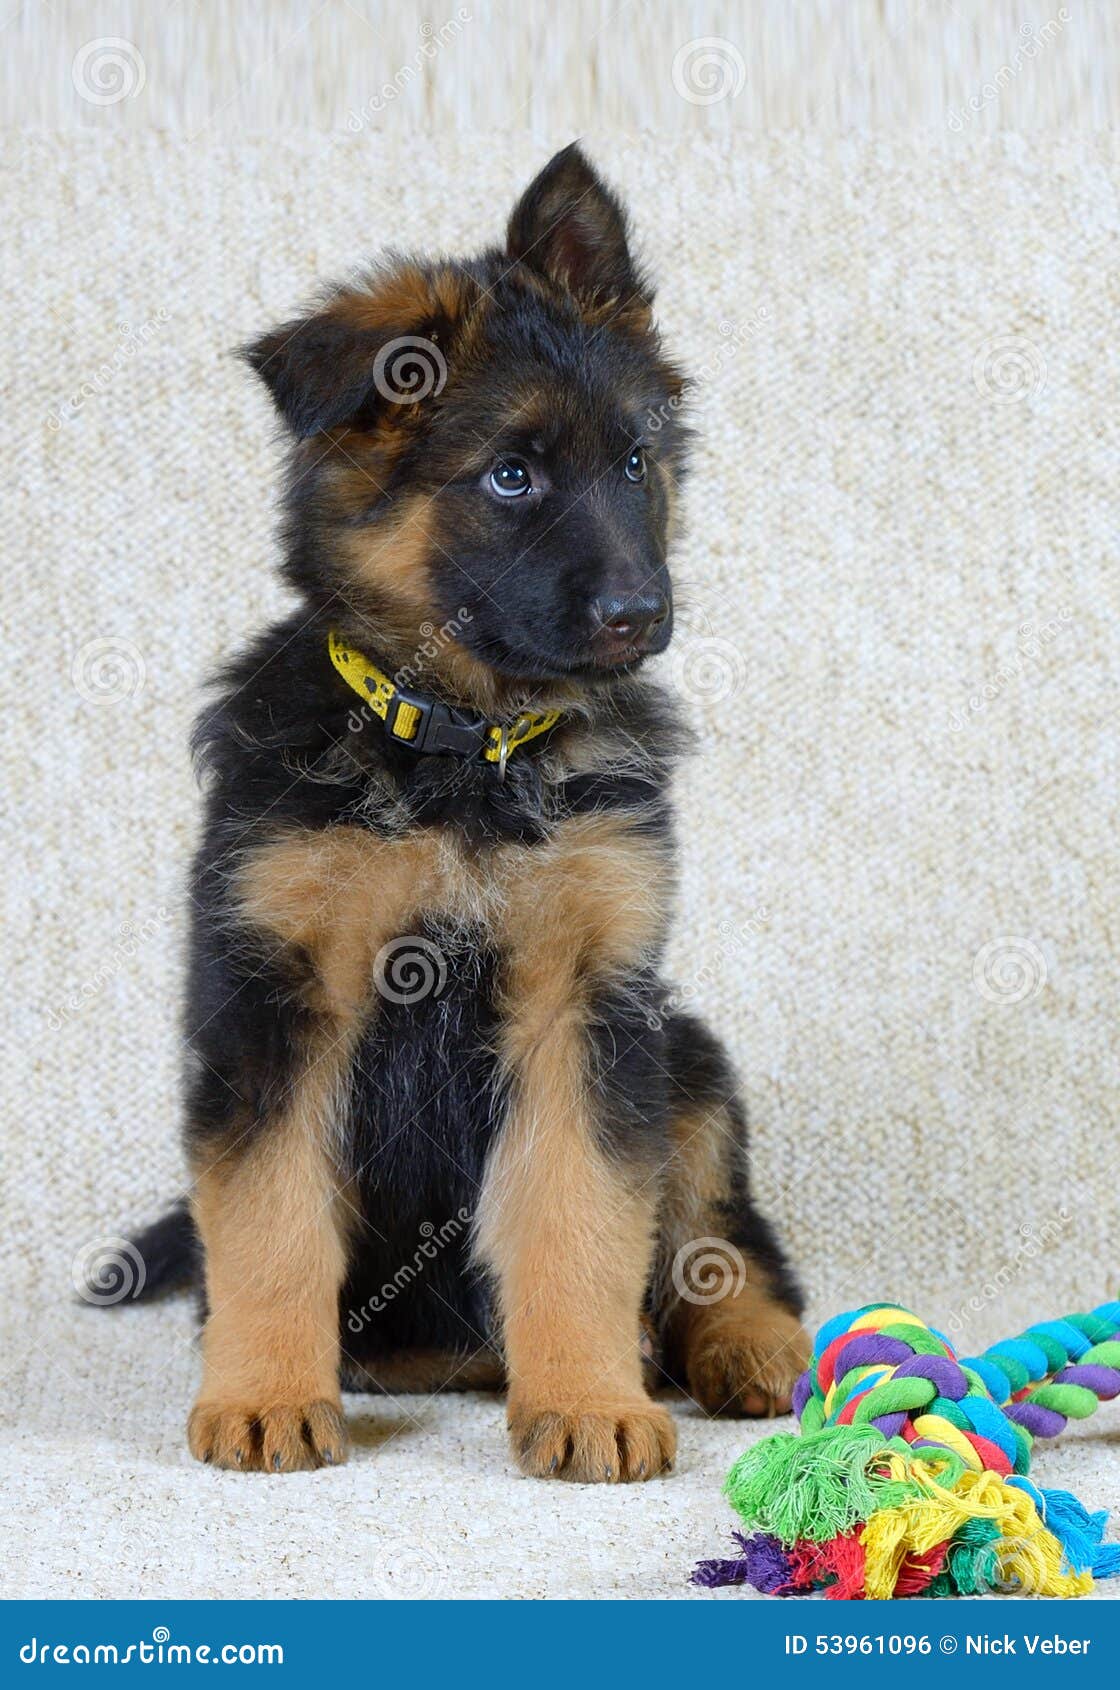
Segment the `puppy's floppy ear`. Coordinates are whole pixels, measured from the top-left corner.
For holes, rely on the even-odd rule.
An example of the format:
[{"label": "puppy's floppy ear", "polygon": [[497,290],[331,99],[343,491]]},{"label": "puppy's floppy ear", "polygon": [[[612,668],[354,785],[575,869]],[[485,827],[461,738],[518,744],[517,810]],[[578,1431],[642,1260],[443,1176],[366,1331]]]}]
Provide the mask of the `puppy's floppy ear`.
[{"label": "puppy's floppy ear", "polygon": [[575,142],[556,154],[526,189],[510,217],[507,234],[508,256],[529,266],[576,293],[591,297],[651,300],[653,292],[630,254],[626,213],[618,199],[603,182]]},{"label": "puppy's floppy ear", "polygon": [[325,312],[281,325],[243,348],[242,356],[263,379],[282,417],[297,438],[307,438],[324,429],[363,418],[373,394],[373,367],[379,347],[379,338]]},{"label": "puppy's floppy ear", "polygon": [[392,406],[406,407],[413,418],[418,402],[439,394],[448,376],[446,352],[456,320],[471,304],[471,290],[465,279],[450,272],[430,272],[404,261],[370,277],[367,286],[338,290],[321,309],[274,329],[241,349],[244,358],[265,382],[280,413],[295,436],[302,439],[341,425],[368,429]]}]

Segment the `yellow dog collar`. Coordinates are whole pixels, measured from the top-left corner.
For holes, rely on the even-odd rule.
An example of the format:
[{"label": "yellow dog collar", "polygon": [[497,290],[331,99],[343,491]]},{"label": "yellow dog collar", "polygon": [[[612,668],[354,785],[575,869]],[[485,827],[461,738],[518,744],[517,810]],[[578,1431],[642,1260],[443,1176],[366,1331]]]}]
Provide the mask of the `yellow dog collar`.
[{"label": "yellow dog collar", "polygon": [[455,709],[433,698],[398,685],[372,661],[331,630],[328,643],[331,662],[341,676],[383,722],[390,737],[418,752],[476,757],[497,767],[500,778],[504,776],[507,758],[521,746],[551,729],[560,719],[561,712],[522,713],[511,726],[489,723],[480,713]]}]

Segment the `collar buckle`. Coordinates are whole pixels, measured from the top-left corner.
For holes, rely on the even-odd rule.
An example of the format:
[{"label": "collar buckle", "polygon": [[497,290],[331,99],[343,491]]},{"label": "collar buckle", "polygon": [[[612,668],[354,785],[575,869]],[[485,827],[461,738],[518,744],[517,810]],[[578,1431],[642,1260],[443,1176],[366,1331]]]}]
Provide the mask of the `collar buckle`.
[{"label": "collar buckle", "polygon": [[[419,753],[456,755],[468,757],[480,754],[486,743],[487,723],[480,712],[454,709],[428,696],[397,685],[390,705],[385,725],[391,739]],[[405,709],[402,722],[402,705]]]}]

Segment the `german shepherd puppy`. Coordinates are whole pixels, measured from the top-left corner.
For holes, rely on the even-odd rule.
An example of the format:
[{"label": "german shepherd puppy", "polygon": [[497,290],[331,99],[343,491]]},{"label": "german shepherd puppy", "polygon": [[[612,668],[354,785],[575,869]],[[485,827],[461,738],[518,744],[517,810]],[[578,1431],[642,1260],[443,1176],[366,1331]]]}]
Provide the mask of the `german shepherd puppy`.
[{"label": "german shepherd puppy", "polygon": [[348,1446],[339,1390],[420,1391],[507,1385],[512,1450],[525,1473],[595,1482],[652,1478],[673,1463],[674,1418],[646,1389],[650,1374],[677,1382],[711,1413],[781,1413],[808,1354],[795,1278],[749,1191],[744,1122],[725,1055],[701,1023],[673,1011],[659,973],[675,873],[667,781],[680,747],[679,706],[640,671],[669,642],[673,613],[668,557],[684,454],[680,374],[663,354],[620,204],[574,145],[553,157],[513,209],[505,246],[464,261],[393,260],[246,348],[293,441],[287,478],[284,575],[300,604],[227,667],[195,738],[207,785],[204,831],[194,871],[186,1126],[192,1197],[139,1240],[150,1292],[202,1270],[204,1379],[187,1430],[193,1454],[222,1467],[287,1471],[343,1461]]}]

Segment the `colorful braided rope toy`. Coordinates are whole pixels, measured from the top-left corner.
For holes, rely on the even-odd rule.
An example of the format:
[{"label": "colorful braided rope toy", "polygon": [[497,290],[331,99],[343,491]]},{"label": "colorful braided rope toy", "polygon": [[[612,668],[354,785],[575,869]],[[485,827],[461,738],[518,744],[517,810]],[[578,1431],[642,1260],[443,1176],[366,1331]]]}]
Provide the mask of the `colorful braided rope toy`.
[{"label": "colorful braided rope toy", "polygon": [[945,1336],[895,1305],[869,1305],[832,1319],[818,1333],[810,1366],[795,1388],[794,1405],[803,1435],[777,1433],[744,1452],[729,1473],[724,1491],[752,1534],[735,1533],[741,1552],[733,1559],[702,1562],[691,1576],[701,1586],[748,1584],[769,1594],[790,1595],[822,1590],[832,1598],[966,1595],[996,1589],[1052,1596],[1082,1596],[1098,1577],[1120,1574],[1120,1543],[1104,1542],[1107,1514],[1090,1512],[1068,1491],[1038,1488],[1028,1477],[1033,1439],[1056,1437],[1070,1418],[1083,1419],[1120,1393],[1120,1302],[1109,1302],[1093,1311],[1038,1325],[974,1358],[959,1359]]}]

